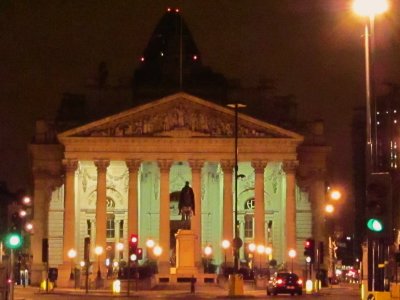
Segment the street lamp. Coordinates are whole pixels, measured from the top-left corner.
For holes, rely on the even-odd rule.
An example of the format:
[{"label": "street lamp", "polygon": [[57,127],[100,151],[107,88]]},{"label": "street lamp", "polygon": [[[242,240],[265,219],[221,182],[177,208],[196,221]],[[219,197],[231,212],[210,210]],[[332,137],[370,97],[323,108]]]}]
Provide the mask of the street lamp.
[{"label": "street lamp", "polygon": [[67,254],[68,256],[71,260],[71,267],[70,280],[74,280],[74,274],[73,269],[74,269],[73,265],[73,261],[77,254],[77,251],[74,249],[70,249]]},{"label": "street lamp", "polygon": [[230,244],[231,244],[229,240],[223,240],[221,244],[223,249],[224,249],[224,266],[226,269],[227,265],[226,267],[227,261],[227,253],[226,255],[227,250],[230,246]]},{"label": "street lamp", "polygon": [[325,208],[325,212],[329,214],[332,214],[334,211],[335,210],[333,205],[331,204],[326,204]]},{"label": "street lamp", "polygon": [[270,259],[271,261],[272,248],[267,246],[266,248],[265,246],[265,252],[267,256],[269,262]]},{"label": "street lamp", "polygon": [[[374,24],[375,16],[383,13],[388,10],[389,4],[387,0],[355,0],[353,3],[353,9],[358,15],[368,18],[365,23],[364,34],[365,60],[365,71],[366,93],[366,174],[368,174],[375,169],[375,159],[377,155],[376,150],[377,144],[373,145],[372,136],[372,118],[375,119],[375,110],[372,110],[373,114],[371,112],[371,104],[374,104],[374,108],[376,108],[376,103],[374,97],[374,72],[373,68],[374,64],[374,49],[375,45],[374,38]],[[376,131],[375,133],[375,139],[376,137]],[[374,126],[376,126],[376,121]]]},{"label": "street lamp", "polygon": [[264,255],[265,250],[265,246],[263,245],[258,245],[257,248],[257,252],[259,256],[259,270],[261,273],[261,259],[263,253]]},{"label": "street lamp", "polygon": [[[158,259],[158,257],[162,254],[163,250],[159,245],[155,245],[153,248],[153,253],[156,259],[157,261]],[[157,271],[158,273],[158,270]]]},{"label": "street lamp", "polygon": [[235,198],[234,221],[234,239],[233,243],[234,253],[234,273],[237,274],[239,267],[239,250],[243,243],[239,236],[238,212],[238,109],[246,107],[246,105],[241,103],[236,102],[232,104],[228,104],[228,107],[233,108],[235,113],[234,132],[234,142],[235,164],[235,175],[234,173],[235,179]]},{"label": "street lamp", "polygon": [[98,259],[98,264],[97,279],[101,279],[100,261],[100,256],[102,255],[103,251],[103,247],[101,246],[96,246],[95,249],[95,254],[97,255]]},{"label": "street lamp", "polygon": [[152,258],[151,251],[151,249],[154,249],[155,245],[155,241],[152,239],[148,239],[146,242],[146,252],[148,259]]},{"label": "street lamp", "polygon": [[296,250],[292,249],[291,248],[288,252],[288,254],[291,259],[291,271],[293,274],[293,261],[297,254]]},{"label": "street lamp", "polygon": [[255,243],[251,243],[248,245],[248,249],[250,252],[249,257],[250,255],[251,261],[251,269],[253,272],[254,266],[254,253],[256,249],[256,245]]},{"label": "street lamp", "polygon": [[211,255],[213,251],[212,252],[212,247],[209,245],[207,245],[204,249],[204,253],[206,257],[206,273],[208,273],[209,265],[209,260]]},{"label": "street lamp", "polygon": [[23,206],[24,205],[28,206],[31,205],[32,201],[30,197],[28,196],[24,196],[22,199]]}]

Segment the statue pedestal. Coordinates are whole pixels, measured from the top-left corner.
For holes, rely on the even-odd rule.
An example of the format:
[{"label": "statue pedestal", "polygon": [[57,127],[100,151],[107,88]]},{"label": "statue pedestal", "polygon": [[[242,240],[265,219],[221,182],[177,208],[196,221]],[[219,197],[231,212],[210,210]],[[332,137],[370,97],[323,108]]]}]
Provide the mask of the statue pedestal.
[{"label": "statue pedestal", "polygon": [[195,265],[195,240],[197,239],[197,235],[194,234],[192,230],[187,230],[179,229],[176,235],[176,275],[195,275],[199,272]]}]

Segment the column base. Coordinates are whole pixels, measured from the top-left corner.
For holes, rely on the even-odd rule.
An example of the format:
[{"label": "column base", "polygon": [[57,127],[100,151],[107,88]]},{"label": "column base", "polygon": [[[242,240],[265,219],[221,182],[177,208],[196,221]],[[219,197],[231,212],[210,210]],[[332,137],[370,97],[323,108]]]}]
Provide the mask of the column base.
[{"label": "column base", "polygon": [[241,296],[244,294],[243,283],[243,278],[241,274],[231,274],[229,277],[228,281],[229,289],[229,296]]},{"label": "column base", "polygon": [[69,288],[74,287],[75,285],[75,279],[74,277],[75,276],[71,277],[71,263],[64,262],[64,263],[58,266],[58,276],[56,282],[56,286],[60,287]]},{"label": "column base", "polygon": [[40,286],[40,283],[44,280],[46,279],[46,269],[44,264],[42,263],[37,264],[33,263],[31,269],[31,274],[30,281],[31,285],[36,286]]},{"label": "column base", "polygon": [[170,274],[170,263],[168,262],[164,262],[160,261],[159,263],[158,261],[158,273],[161,274]]}]

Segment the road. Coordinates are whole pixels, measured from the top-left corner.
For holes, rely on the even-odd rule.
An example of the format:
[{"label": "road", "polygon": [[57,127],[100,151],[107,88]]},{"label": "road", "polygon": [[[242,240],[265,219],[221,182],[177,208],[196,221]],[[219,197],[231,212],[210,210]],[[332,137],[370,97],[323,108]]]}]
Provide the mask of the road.
[{"label": "road", "polygon": [[[229,299],[227,291],[217,287],[199,287],[194,294],[190,294],[190,290],[170,290],[170,289],[151,291],[135,291],[131,292],[131,296],[123,295],[116,296],[107,292],[91,291],[87,294],[80,290],[63,290],[59,289],[47,294],[39,291],[38,288],[30,287],[16,287],[14,300],[66,300],[83,299],[92,300],[99,299],[103,300],[114,299],[176,299],[212,299],[219,298],[224,299]],[[314,298],[318,299],[335,300],[360,299],[358,285],[345,285],[341,286],[336,286],[332,288],[324,288],[318,293],[310,295],[294,296],[297,299],[309,299]],[[239,299],[290,299],[293,298],[289,295],[267,296],[264,290],[245,290],[245,296]]]}]

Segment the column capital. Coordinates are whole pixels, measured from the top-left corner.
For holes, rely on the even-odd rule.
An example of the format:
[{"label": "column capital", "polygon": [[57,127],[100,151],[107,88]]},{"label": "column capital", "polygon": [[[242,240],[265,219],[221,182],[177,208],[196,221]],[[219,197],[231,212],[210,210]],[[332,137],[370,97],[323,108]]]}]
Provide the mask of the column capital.
[{"label": "column capital", "polygon": [[63,159],[62,164],[63,162],[64,169],[65,167],[66,172],[75,172],[78,166],[78,160],[74,159]]},{"label": "column capital", "polygon": [[287,160],[282,163],[282,168],[285,173],[291,173],[291,174],[295,173],[299,165],[299,162],[296,160]]},{"label": "column capital", "polygon": [[268,161],[266,160],[258,160],[256,159],[251,161],[251,164],[254,169],[256,173],[263,173],[265,169],[266,165],[267,167]]},{"label": "column capital", "polygon": [[141,160],[137,159],[133,159],[129,160],[125,160],[127,161],[125,162],[128,168],[129,172],[130,173],[137,172],[139,169],[141,165]]},{"label": "column capital", "polygon": [[193,172],[197,172],[201,171],[201,170],[204,165],[205,160],[197,159],[189,159],[188,161],[191,168]]},{"label": "column capital", "polygon": [[233,160],[221,160],[220,163],[222,169],[224,173],[233,173],[233,169],[235,166],[235,161]]},{"label": "column capital", "polygon": [[159,167],[161,172],[163,172],[170,171],[171,165],[172,167],[173,160],[171,159],[159,159],[158,161],[157,159],[158,165]]},{"label": "column capital", "polygon": [[110,163],[110,161],[106,159],[97,159],[99,160],[95,160],[94,163],[97,168],[98,172],[106,172],[107,169]]}]

